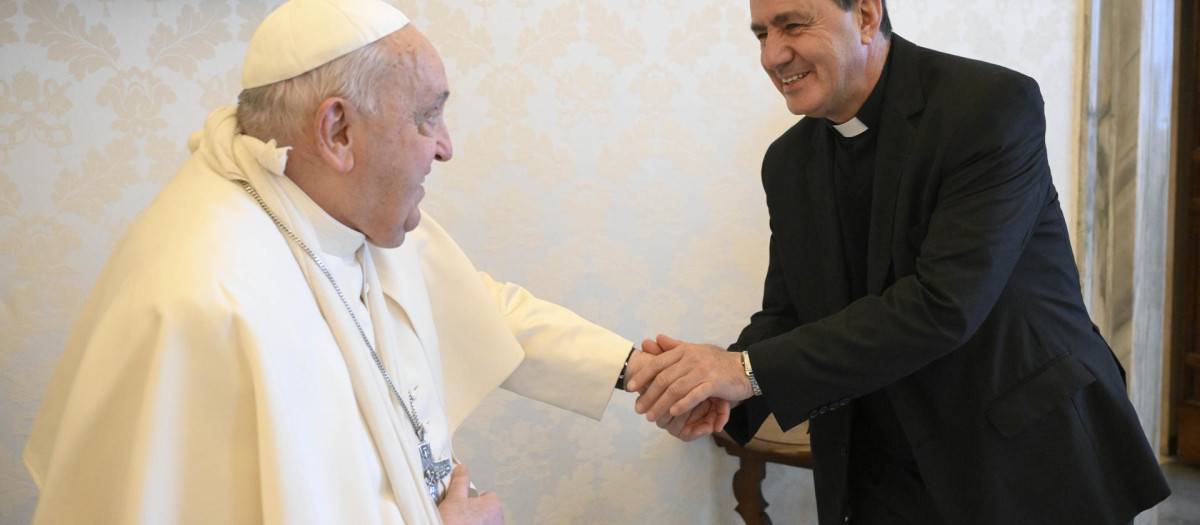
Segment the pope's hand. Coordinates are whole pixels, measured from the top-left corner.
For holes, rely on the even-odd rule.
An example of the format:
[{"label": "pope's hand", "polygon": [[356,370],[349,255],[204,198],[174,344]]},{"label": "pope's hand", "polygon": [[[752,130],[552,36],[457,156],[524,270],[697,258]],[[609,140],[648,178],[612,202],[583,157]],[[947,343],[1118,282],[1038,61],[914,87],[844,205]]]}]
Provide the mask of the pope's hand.
[{"label": "pope's hand", "polygon": [[449,525],[503,525],[504,521],[501,501],[495,493],[488,492],[475,497],[469,497],[470,482],[467,468],[462,465],[457,465],[452,472],[445,498],[438,506],[438,510],[444,524]]},{"label": "pope's hand", "polygon": [[[671,435],[687,442],[706,436],[721,430],[728,421],[731,407],[730,402],[716,398],[711,398],[701,402],[696,408],[677,417],[665,414],[655,420],[657,426],[664,429]],[[635,370],[649,361],[651,356],[659,355],[668,350],[675,348],[679,342],[662,335],[658,336],[667,346],[660,345],[658,341],[647,339],[642,342],[642,351],[633,354],[644,354],[631,359],[630,369],[626,373],[631,377]]]},{"label": "pope's hand", "polygon": [[[714,397],[701,400],[694,408],[675,415],[668,412],[660,414],[657,418],[653,419],[659,427],[665,429],[672,435],[686,442],[710,435],[723,429],[729,419],[731,404],[728,400]],[[645,360],[639,360],[638,366],[627,371],[627,377],[631,378],[641,369],[650,364],[649,356],[657,356],[680,347],[682,342],[660,334],[657,341],[646,339],[642,344],[642,348],[647,355]],[[647,390],[647,386],[642,386],[642,394]]]},{"label": "pope's hand", "polygon": [[626,381],[627,389],[632,391],[641,389],[642,393],[635,404],[636,412],[646,414],[648,420],[653,421],[668,415],[674,417],[682,416],[710,398],[718,398],[732,403],[747,399],[753,394],[749,380],[746,376],[739,353],[727,351],[713,345],[684,343],[661,335],[658,342],[666,350],[630,372],[631,376]]}]

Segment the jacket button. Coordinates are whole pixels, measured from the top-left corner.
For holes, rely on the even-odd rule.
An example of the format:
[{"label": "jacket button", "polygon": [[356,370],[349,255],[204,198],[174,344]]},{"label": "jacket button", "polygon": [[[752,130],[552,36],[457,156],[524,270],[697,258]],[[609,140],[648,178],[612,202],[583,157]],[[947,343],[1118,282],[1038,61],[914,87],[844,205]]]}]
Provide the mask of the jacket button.
[{"label": "jacket button", "polygon": [[820,408],[819,413],[823,415],[824,414],[828,413],[829,409],[829,407],[828,406],[824,406]]},{"label": "jacket button", "polygon": [[809,414],[809,418],[812,419],[818,416],[819,414],[820,413],[816,410],[812,410]]},{"label": "jacket button", "polygon": [[841,406],[845,406],[849,404],[850,400],[849,398],[843,398],[843,399],[839,401],[839,402]]}]

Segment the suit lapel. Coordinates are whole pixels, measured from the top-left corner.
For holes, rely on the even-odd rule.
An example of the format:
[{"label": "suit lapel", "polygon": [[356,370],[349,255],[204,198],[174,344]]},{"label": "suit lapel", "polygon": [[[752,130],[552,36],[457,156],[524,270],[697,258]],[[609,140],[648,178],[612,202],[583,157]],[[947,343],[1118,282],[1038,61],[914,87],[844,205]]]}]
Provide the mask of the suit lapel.
[{"label": "suit lapel", "polygon": [[915,46],[894,34],[890,51],[892,61],[879,126],[880,135],[877,140],[876,163],[873,181],[873,192],[868,252],[868,294],[881,295],[892,264],[892,243],[896,236],[905,233],[894,231],[896,210],[900,197],[898,190],[907,172],[911,140],[916,129],[911,118],[924,108],[924,98],[921,89]]},{"label": "suit lapel", "polygon": [[794,171],[799,185],[797,194],[803,197],[799,212],[809,216],[803,224],[818,225],[813,228],[803,228],[799,230],[802,237],[802,245],[809,250],[808,257],[816,258],[816,268],[824,278],[824,295],[827,311],[831,313],[841,309],[849,303],[850,294],[846,272],[844,252],[833,184],[833,173],[828,130],[822,125],[814,121],[807,144],[810,149]]}]

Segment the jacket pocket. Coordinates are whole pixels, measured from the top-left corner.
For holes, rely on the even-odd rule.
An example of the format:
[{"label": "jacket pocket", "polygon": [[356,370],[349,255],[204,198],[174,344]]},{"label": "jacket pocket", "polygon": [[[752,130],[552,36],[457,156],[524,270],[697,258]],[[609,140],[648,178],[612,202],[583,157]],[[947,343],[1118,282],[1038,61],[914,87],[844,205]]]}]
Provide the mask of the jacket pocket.
[{"label": "jacket pocket", "polygon": [[1081,363],[1071,355],[1067,354],[1048,364],[1018,385],[991,403],[986,412],[988,418],[994,427],[1006,438],[1013,437],[1026,427],[1083,388],[1096,380],[1095,376]]}]

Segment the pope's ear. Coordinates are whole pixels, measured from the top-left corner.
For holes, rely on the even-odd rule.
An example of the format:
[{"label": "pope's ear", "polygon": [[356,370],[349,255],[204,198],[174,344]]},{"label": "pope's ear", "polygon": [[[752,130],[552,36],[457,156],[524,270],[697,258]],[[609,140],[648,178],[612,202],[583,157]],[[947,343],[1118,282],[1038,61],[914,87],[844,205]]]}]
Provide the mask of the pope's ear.
[{"label": "pope's ear", "polygon": [[315,115],[316,135],[316,143],[319,154],[334,170],[341,172],[348,172],[354,168],[353,146],[349,129],[349,113],[345,100],[338,98],[329,98],[322,102]]}]

